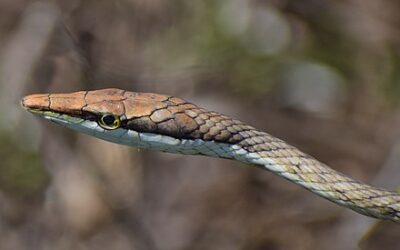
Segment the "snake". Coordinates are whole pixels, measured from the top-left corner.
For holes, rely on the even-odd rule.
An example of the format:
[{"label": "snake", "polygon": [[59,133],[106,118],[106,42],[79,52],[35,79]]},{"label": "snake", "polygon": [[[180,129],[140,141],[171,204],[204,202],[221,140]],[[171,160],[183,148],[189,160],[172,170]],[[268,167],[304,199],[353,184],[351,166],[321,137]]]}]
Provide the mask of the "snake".
[{"label": "snake", "polygon": [[30,94],[22,98],[21,103],[22,107],[33,114],[76,131],[84,133],[110,142],[139,148],[186,155],[198,155],[235,160],[270,171],[330,201],[364,215],[378,219],[400,222],[400,195],[395,192],[371,186],[355,180],[333,169],[284,141],[243,122],[220,113],[202,108],[194,104],[179,98],[171,96],[151,93],[132,92],[115,88],[97,90],[60,93]]}]

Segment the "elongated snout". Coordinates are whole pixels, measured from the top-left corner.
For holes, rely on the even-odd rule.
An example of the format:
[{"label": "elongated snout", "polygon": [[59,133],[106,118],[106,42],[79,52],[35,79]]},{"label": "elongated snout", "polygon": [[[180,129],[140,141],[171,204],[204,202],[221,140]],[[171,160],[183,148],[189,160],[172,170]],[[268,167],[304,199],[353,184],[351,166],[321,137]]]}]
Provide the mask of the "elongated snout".
[{"label": "elongated snout", "polygon": [[49,110],[50,104],[49,94],[33,94],[33,95],[29,95],[22,98],[21,103],[22,107],[29,111],[32,110],[41,110],[46,111],[44,110]]}]

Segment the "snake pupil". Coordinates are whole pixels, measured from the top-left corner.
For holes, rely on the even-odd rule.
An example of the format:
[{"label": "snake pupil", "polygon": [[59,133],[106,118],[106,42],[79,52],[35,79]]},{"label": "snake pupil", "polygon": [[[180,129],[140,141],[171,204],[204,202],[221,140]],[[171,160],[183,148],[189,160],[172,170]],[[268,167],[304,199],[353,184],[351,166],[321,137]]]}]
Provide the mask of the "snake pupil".
[{"label": "snake pupil", "polygon": [[103,123],[109,126],[113,125],[115,121],[115,117],[112,115],[106,115],[102,117],[102,119]]},{"label": "snake pupil", "polygon": [[118,128],[121,124],[120,118],[119,117],[112,114],[103,114],[98,120],[98,125],[104,129],[110,130]]}]

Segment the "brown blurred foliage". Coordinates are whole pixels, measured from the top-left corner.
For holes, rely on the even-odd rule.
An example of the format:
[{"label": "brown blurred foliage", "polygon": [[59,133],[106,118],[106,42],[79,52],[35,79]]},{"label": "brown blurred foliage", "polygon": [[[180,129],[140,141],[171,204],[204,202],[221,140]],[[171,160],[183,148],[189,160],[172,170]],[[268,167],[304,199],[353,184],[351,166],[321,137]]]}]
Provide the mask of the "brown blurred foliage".
[{"label": "brown blurred foliage", "polygon": [[269,173],[231,161],[201,157],[173,155],[134,149],[97,140],[33,118],[19,107],[21,96],[35,92],[63,92],[114,87],[143,92],[155,92],[182,97],[201,106],[228,114],[288,141],[333,167],[360,180],[394,190],[400,181],[398,166],[400,156],[398,107],[400,92],[400,3],[395,1],[365,0],[336,1],[332,0],[217,0],[193,1],[173,0],[70,0],[58,1],[0,0],[0,249],[117,249],[181,250],[186,249],[244,249],[248,250],[311,249],[399,249],[400,226],[387,222],[377,222],[337,206]]}]

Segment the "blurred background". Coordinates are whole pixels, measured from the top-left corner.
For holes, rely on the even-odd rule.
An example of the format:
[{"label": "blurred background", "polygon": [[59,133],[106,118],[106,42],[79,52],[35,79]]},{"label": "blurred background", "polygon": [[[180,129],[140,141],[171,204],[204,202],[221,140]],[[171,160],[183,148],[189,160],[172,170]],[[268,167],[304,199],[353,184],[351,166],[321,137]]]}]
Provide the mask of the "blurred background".
[{"label": "blurred background", "polygon": [[185,250],[227,249],[266,250],[297,249],[400,249],[400,226],[389,222],[378,222],[328,202],[270,173],[231,161],[203,157],[174,155],[135,149],[98,140],[35,118],[20,108],[19,101],[23,95],[40,92],[65,92],[113,87],[140,92],[153,92],[178,96],[204,107],[230,115],[281,138],[355,179],[393,190],[400,184],[400,108],[400,2],[375,0],[309,0],[301,1],[279,0],[113,0],[76,0],[52,1],[0,0],[0,250],[46,249]]}]

